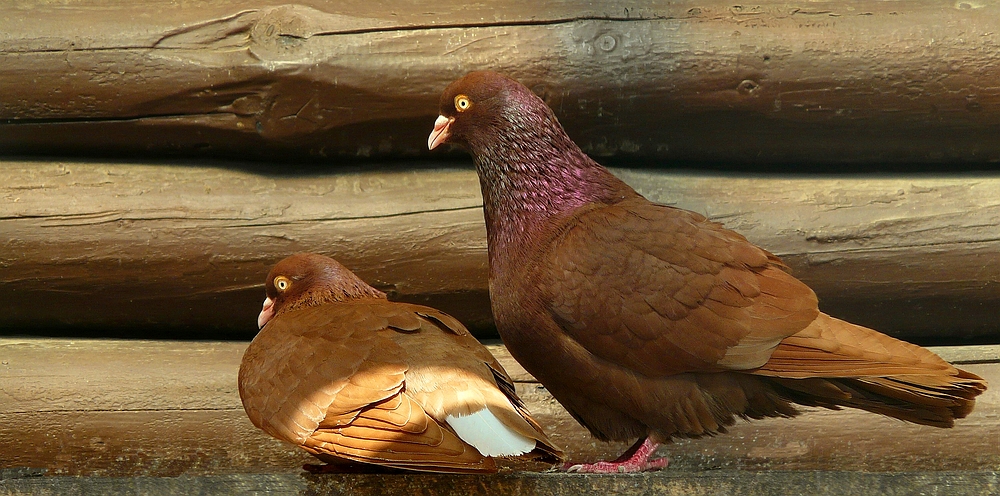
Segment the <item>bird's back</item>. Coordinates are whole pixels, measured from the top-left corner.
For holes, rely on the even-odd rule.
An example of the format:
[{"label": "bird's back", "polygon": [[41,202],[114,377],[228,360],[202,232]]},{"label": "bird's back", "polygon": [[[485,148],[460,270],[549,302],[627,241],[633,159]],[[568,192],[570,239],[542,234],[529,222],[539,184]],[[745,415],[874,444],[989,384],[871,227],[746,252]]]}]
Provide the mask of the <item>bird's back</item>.
[{"label": "bird's back", "polygon": [[[491,354],[454,318],[431,308],[373,299],[321,305],[278,315],[261,331],[247,350],[240,371],[240,393],[250,421],[273,436],[297,444],[328,462],[340,458],[414,470],[458,472],[495,472],[491,454],[521,454],[537,449],[542,457],[558,459],[562,454],[547,438],[513,392],[513,384]],[[499,423],[491,427],[500,441],[507,430],[526,447],[518,449],[486,439],[470,446],[461,429],[476,431],[480,426],[453,426],[452,417],[499,419]]]}]

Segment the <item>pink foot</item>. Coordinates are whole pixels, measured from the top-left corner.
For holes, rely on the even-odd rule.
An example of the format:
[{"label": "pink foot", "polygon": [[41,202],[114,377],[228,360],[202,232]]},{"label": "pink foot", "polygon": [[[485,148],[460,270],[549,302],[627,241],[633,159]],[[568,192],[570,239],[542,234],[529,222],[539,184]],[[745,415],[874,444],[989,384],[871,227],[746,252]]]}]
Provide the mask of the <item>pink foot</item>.
[{"label": "pink foot", "polygon": [[670,461],[666,458],[661,458],[653,460],[649,459],[655,452],[659,445],[647,438],[638,441],[618,458],[612,461],[603,461],[587,464],[577,464],[567,463],[563,467],[567,472],[590,473],[633,473],[659,470],[665,468]]}]

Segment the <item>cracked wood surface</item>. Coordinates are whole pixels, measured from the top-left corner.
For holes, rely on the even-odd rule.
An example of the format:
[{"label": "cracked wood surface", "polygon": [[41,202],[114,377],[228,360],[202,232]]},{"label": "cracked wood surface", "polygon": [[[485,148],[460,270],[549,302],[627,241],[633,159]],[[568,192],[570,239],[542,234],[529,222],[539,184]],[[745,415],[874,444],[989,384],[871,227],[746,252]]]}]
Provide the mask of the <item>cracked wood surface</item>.
[{"label": "cracked wood surface", "polygon": [[66,5],[43,2],[18,2],[5,6],[0,28],[0,151],[36,153],[107,153],[207,155],[249,158],[410,157],[428,154],[425,144],[443,87],[470,69],[502,70],[528,84],[551,104],[571,135],[590,154],[631,158],[756,163],[986,163],[1000,160],[1000,86],[1000,62],[993,55],[1000,44],[1000,5],[969,1],[870,2],[861,0],[782,2],[753,5],[688,0],[637,4],[614,1],[586,4],[564,0],[549,0],[522,7],[440,2],[209,0],[194,4],[160,0],[131,3],[83,0]]},{"label": "cracked wood surface", "polygon": [[[2,160],[5,181],[0,186],[0,312],[5,316],[0,327],[6,333],[47,327],[117,329],[120,336],[160,329],[188,329],[242,336],[252,336],[263,295],[263,279],[273,263],[296,251],[316,251],[333,256],[394,298],[430,304],[455,315],[480,335],[490,330],[485,233],[478,182],[473,169],[456,165],[418,168],[383,166],[330,169],[214,163],[85,162]],[[820,296],[821,308],[830,314],[899,336],[922,340],[997,339],[995,309],[1000,301],[1000,178],[997,174],[826,177],[766,175],[746,176],[615,168],[616,173],[650,199],[703,213],[781,256]]]},{"label": "cracked wood surface", "polygon": [[[49,475],[77,475],[119,477],[163,477],[238,474],[296,474],[313,459],[301,450],[268,437],[249,423],[239,402],[236,377],[245,342],[196,342],[121,340],[0,338],[0,447],[0,480],[43,470]],[[1000,467],[1000,396],[994,387],[978,398],[975,412],[951,429],[921,427],[858,411],[834,412],[812,409],[798,418],[737,423],[728,434],[699,440],[683,440],[660,449],[672,461],[670,471],[745,470],[791,470],[917,472],[959,471],[991,473]],[[575,461],[615,457],[628,444],[595,442],[541,386],[511,359],[501,344],[493,342],[487,345],[517,381],[518,392],[549,434]],[[994,346],[935,348],[942,356],[996,384],[1000,383],[1000,348]],[[545,465],[529,464],[509,468],[542,471]]]}]

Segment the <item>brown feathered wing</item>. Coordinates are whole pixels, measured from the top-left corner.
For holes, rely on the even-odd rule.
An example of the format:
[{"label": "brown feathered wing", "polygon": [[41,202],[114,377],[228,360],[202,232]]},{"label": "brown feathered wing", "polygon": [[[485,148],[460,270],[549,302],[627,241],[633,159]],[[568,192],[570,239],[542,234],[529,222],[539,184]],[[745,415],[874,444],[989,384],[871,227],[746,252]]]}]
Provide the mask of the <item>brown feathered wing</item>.
[{"label": "brown feathered wing", "polygon": [[691,372],[752,369],[764,365],[781,340],[805,328],[819,313],[813,291],[787,273],[778,258],[748,242],[745,238],[697,214],[636,199],[580,212],[549,250],[548,273],[539,277],[552,302],[550,311],[565,332],[597,356],[651,377]]},{"label": "brown feathered wing", "polygon": [[698,373],[732,371],[766,377],[783,397],[802,404],[829,407],[852,406],[922,424],[948,426],[971,411],[975,396],[985,390],[985,382],[976,375],[957,369],[925,349],[820,313],[812,290],[790,275],[778,258],[737,234],[695,213],[636,199],[584,209],[569,221],[548,252],[548,264],[538,281],[551,302],[550,313],[564,332],[596,356],[647,377],[661,377],[688,372]]},{"label": "brown feathered wing", "polygon": [[408,369],[404,351],[382,331],[392,332],[390,325],[417,330],[419,323],[414,315],[409,319],[372,312],[371,306],[362,304],[336,304],[309,308],[277,316],[260,332],[248,350],[240,371],[240,390],[247,413],[253,423],[273,436],[301,446],[322,459],[334,457],[407,469],[460,472],[491,472],[496,470],[493,460],[482,455],[432,418],[404,391],[405,375]]}]

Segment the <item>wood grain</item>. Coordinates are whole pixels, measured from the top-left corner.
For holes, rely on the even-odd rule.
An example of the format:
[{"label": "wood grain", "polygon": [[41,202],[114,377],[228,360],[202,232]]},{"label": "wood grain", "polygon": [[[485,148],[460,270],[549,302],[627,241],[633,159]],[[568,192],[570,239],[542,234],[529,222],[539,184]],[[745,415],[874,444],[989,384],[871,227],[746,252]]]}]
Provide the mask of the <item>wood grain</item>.
[{"label": "wood grain", "polygon": [[461,495],[526,495],[573,496],[588,494],[687,496],[694,494],[704,495],[783,496],[790,494],[808,494],[818,496],[840,496],[846,494],[862,496],[906,496],[914,494],[946,494],[950,496],[976,496],[995,493],[1000,484],[1000,476],[994,472],[943,471],[878,473],[851,471],[817,471],[665,470],[651,473],[616,475],[517,472],[475,477],[441,474],[327,474],[323,475],[277,474],[251,474],[163,477],[86,477],[64,476],[9,478],[0,480],[0,489],[16,494],[106,494],[139,493],[151,496],[171,496],[177,494],[323,494],[348,494],[354,496],[380,496],[384,494]]},{"label": "wood grain", "polygon": [[[2,338],[0,342],[0,431],[0,472],[47,470],[48,475],[153,476],[296,473],[311,460],[303,451],[278,441],[255,429],[243,413],[236,388],[236,375],[246,342],[163,342],[136,340],[101,340]],[[976,411],[952,430],[915,426],[858,411],[829,412],[812,409],[797,419],[776,419],[736,424],[728,434],[706,439],[677,442],[660,450],[672,459],[672,470],[750,469],[785,470],[853,470],[899,472],[940,471],[993,471],[1000,465],[1000,395],[994,387],[978,398]],[[512,366],[508,369],[518,381],[518,392],[549,434],[575,460],[615,457],[626,445],[595,442],[533,378]],[[942,350],[945,358],[975,355],[982,362],[962,366],[996,384],[1000,383],[1000,350],[995,346]],[[501,344],[488,345],[506,367],[512,364]],[[544,470],[545,466],[534,465],[517,469]]]},{"label": "wood grain", "polygon": [[67,5],[18,1],[6,7],[0,25],[0,149],[8,152],[172,154],[311,159],[418,156],[427,154],[425,141],[446,83],[473,69],[506,71],[543,95],[584,150],[602,156],[768,164],[936,163],[989,163],[1000,159],[1000,145],[994,138],[1000,126],[1000,63],[992,55],[1000,42],[1000,6],[983,2],[782,1],[756,5],[698,1],[635,3],[612,1],[583,5],[569,0],[550,0],[506,8],[460,2],[343,1],[213,0],[193,4],[154,0],[129,3],[83,0]]},{"label": "wood grain", "polygon": [[[3,304],[13,322],[34,327],[56,326],[125,327],[140,325],[167,327],[201,326],[222,331],[255,332],[255,317],[263,300],[263,280],[272,264],[296,251],[315,251],[332,255],[379,289],[403,298],[451,302],[459,319],[482,329],[490,320],[485,294],[485,236],[477,184],[469,170],[439,169],[430,175],[418,170],[359,169],[343,173],[288,174],[228,168],[218,165],[171,166],[128,163],[6,162],[1,196],[6,197],[0,230],[11,235],[0,242],[0,288],[9,296]],[[479,303],[471,308],[465,302],[471,297]]]},{"label": "wood grain", "polygon": [[[333,256],[394,299],[422,302],[450,312],[481,336],[491,332],[484,230],[478,181],[473,169],[455,164],[386,164],[335,170],[285,165],[281,171],[262,165],[199,162],[165,163],[119,161],[0,160],[4,176],[0,189],[0,299],[3,332],[60,327],[130,335],[163,328],[192,338],[209,333],[251,337],[263,295],[262,280],[273,263],[296,251],[315,251]],[[616,173],[650,199],[704,213],[786,259],[795,274],[818,292],[822,309],[835,316],[910,339],[943,341],[996,339],[1000,331],[994,314],[1000,295],[1000,174],[867,176],[724,175],[645,169],[615,169]]]}]

